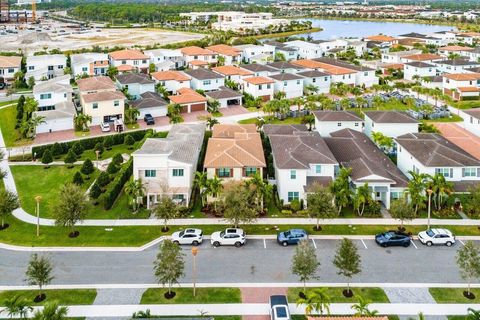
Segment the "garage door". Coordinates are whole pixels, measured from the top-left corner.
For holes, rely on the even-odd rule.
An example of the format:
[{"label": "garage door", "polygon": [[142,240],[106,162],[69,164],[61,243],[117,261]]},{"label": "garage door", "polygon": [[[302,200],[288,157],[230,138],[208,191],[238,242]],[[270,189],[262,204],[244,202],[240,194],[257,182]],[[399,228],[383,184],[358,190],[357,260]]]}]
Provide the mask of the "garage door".
[{"label": "garage door", "polygon": [[206,109],[206,107],[205,103],[200,103],[202,104],[195,104],[191,105],[191,112],[198,111],[202,111]]},{"label": "garage door", "polygon": [[270,95],[265,95],[267,96],[261,96],[263,102],[266,102],[270,100]]},{"label": "garage door", "polygon": [[188,113],[188,106],[183,106],[181,109],[181,113]]}]

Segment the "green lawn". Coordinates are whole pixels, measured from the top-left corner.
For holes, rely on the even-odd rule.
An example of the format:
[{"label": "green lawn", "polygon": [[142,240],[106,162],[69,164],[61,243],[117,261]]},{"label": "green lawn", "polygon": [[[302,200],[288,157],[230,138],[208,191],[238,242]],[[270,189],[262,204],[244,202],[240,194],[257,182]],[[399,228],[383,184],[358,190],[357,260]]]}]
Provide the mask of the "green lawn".
[{"label": "green lawn", "polygon": [[16,118],[16,106],[11,106],[0,109],[0,126],[6,147],[14,147],[28,144],[32,143],[32,140],[21,139],[20,135],[17,129],[15,129],[15,125],[17,121]]},{"label": "green lawn", "polygon": [[472,300],[468,299],[463,296],[463,292],[466,291],[466,288],[430,288],[429,291],[437,303],[480,303],[480,288],[475,288],[470,290],[475,294],[476,298]]},{"label": "green lawn", "polygon": [[[34,165],[21,165],[17,166],[11,166],[11,170],[15,181],[22,207],[26,211],[31,214],[35,214],[36,203],[35,196],[39,195],[43,198],[40,204],[40,217],[50,218],[53,216],[52,207],[57,198],[60,187],[67,182],[72,182],[74,174],[80,169],[80,166],[74,166],[72,169],[62,165],[56,165],[46,169],[42,166]],[[98,175],[98,170],[90,178],[90,180],[85,180],[83,187],[85,191]]]},{"label": "green lawn", "polygon": [[[390,302],[384,291],[380,288],[352,288],[354,296],[350,298],[345,298],[342,292],[347,288],[341,287],[327,287],[327,294],[330,298],[332,303],[353,303],[358,302],[358,298],[361,296],[371,302],[378,303],[388,303]],[[294,303],[298,300],[299,296],[299,292],[303,292],[303,288],[288,288],[288,300],[290,303]],[[307,294],[312,290],[318,288],[307,288]]]},{"label": "green lawn", "polygon": [[454,103],[453,106],[460,109],[467,109],[476,108],[480,107],[480,100],[472,100],[468,101],[468,100],[466,101],[459,101]]},{"label": "green lawn", "polygon": [[168,291],[167,288],[150,288],[142,295],[141,304],[180,304],[199,303],[203,304],[222,303],[241,303],[241,298],[240,289],[236,288],[196,288],[196,297],[193,297],[193,288],[176,288],[172,289],[177,295],[171,299],[165,299],[164,294]]},{"label": "green lawn", "polygon": [[446,122],[462,122],[463,120],[464,119],[455,114],[451,114],[451,117],[445,118],[436,119],[428,120],[423,120],[428,123],[433,123],[437,122],[441,123]]},{"label": "green lawn", "polygon": [[129,206],[129,200],[127,195],[122,191],[110,210],[104,210],[103,202],[100,198],[98,205],[93,205],[88,215],[88,219],[132,219],[149,218],[150,212],[145,208],[141,208],[138,212],[134,214],[131,210]]},{"label": "green lawn", "polygon": [[35,296],[39,293],[37,290],[3,291],[0,292],[0,306],[5,306],[5,299],[10,299],[16,296],[20,296],[28,300],[33,306],[39,305],[43,305],[46,303],[53,301],[58,301],[60,305],[89,305],[93,303],[95,299],[97,293],[95,289],[74,289],[72,290],[45,290],[46,298],[45,300],[39,303],[35,303],[34,300]]},{"label": "green lawn", "polygon": [[11,100],[13,101],[8,101],[0,102],[0,107],[2,107],[8,105],[14,104],[15,105],[17,104],[18,100]]}]

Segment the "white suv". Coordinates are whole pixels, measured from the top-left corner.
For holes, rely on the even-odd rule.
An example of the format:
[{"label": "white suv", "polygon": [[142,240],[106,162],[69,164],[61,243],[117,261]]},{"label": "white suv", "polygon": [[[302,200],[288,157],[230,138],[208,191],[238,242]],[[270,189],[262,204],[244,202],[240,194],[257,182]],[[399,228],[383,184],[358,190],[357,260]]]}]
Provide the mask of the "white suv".
[{"label": "white suv", "polygon": [[109,132],[111,129],[110,124],[107,122],[102,122],[100,125],[102,133],[103,132]]},{"label": "white suv", "polygon": [[245,233],[242,229],[236,228],[228,228],[223,231],[214,232],[211,236],[211,244],[216,247],[223,245],[233,245],[237,247],[244,245],[246,241],[246,237]]},{"label": "white suv", "polygon": [[173,232],[171,241],[177,244],[185,244],[197,246],[203,242],[203,235],[202,230],[198,229],[191,228],[180,231],[175,232]]},{"label": "white suv", "polygon": [[429,229],[425,231],[420,232],[418,235],[419,241],[428,246],[437,245],[445,245],[449,247],[455,243],[455,237],[448,229],[444,229],[432,228],[434,229]]}]

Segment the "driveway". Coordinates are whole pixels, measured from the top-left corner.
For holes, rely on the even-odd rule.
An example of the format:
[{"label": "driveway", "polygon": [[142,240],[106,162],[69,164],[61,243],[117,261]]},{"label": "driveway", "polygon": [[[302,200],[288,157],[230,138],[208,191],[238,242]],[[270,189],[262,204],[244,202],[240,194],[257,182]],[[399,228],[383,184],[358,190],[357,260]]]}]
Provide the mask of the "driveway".
[{"label": "driveway", "polygon": [[480,160],[480,138],[472,133],[466,130],[460,125],[456,123],[433,123],[440,131],[443,136],[450,141],[476,158]]}]

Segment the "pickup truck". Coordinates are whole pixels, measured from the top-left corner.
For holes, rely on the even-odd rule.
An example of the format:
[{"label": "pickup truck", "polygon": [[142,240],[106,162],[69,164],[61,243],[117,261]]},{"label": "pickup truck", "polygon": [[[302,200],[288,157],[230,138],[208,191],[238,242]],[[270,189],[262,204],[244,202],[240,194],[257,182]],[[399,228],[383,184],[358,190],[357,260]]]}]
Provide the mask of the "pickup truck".
[{"label": "pickup truck", "polygon": [[271,320],[289,320],[291,319],[288,305],[287,297],[284,295],[272,295],[274,296],[270,296],[270,312]]}]

